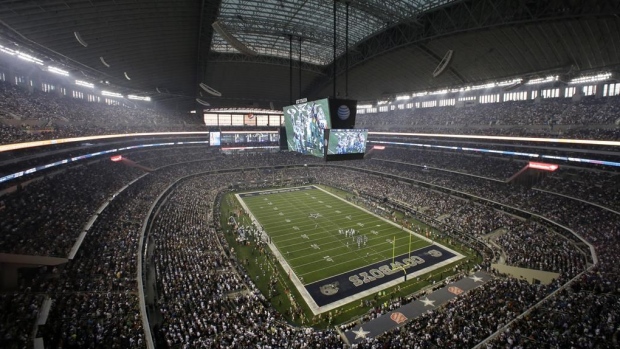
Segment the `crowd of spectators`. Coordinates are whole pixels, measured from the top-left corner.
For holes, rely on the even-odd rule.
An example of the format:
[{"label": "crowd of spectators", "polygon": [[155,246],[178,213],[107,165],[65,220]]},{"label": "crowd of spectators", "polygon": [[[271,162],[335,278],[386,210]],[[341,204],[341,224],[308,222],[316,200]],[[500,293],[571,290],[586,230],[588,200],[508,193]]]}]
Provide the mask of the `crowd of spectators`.
[{"label": "crowd of spectators", "polygon": [[617,172],[593,171],[560,168],[553,174],[545,178],[534,187],[540,189],[573,197],[604,206],[620,212],[620,178]]},{"label": "crowd of spectators", "polygon": [[37,294],[28,292],[22,293],[14,293],[0,294],[0,309],[3,309],[0,313],[0,347],[8,349],[21,349],[32,345],[31,337],[38,315],[39,310],[42,305],[45,296],[41,294]]},{"label": "crowd of spectators", "polygon": [[414,319],[403,326],[375,338],[369,338],[360,344],[353,345],[353,348],[448,348],[471,348],[500,328],[547,295],[556,285],[547,286],[537,285],[531,285],[525,281],[509,278],[497,278],[482,286],[452,300],[447,304],[435,310],[425,312],[422,316]]},{"label": "crowd of spectators", "polygon": [[523,218],[518,218],[484,205],[479,204],[426,188],[363,173],[350,171],[344,176],[333,169],[323,169],[315,176],[323,183],[332,183],[344,177],[352,180],[338,184],[356,192],[379,193],[388,199],[406,203],[415,203],[415,210],[435,221],[441,221],[441,225],[476,236],[484,236],[502,229],[498,242],[507,257],[506,264],[526,268],[556,272],[568,277],[583,271],[585,267],[585,256],[577,250],[573,240],[568,240],[539,224],[528,222],[523,222]]},{"label": "crowd of spectators", "polygon": [[[83,99],[62,96],[55,91],[46,92],[36,89],[28,89],[6,82],[0,81],[0,144],[104,134],[169,131],[207,130],[198,118],[192,117],[187,113],[171,112],[149,109],[135,105],[111,105],[104,103],[89,102]],[[2,119],[9,120],[3,123]]]},{"label": "crowd of spectators", "polygon": [[122,293],[88,292],[90,293],[71,292],[56,295],[49,316],[47,325],[39,327],[38,336],[44,338],[45,347],[82,348],[145,348],[145,343],[138,303],[137,294],[128,292]]},{"label": "crowd of spectators", "polygon": [[[587,343],[609,343],[620,321],[618,294],[620,224],[617,215],[601,208],[560,196],[457,173],[470,170],[450,172],[442,171],[412,170],[410,165],[383,161],[351,161],[345,165],[325,166],[314,159],[287,153],[250,156],[218,156],[216,161],[197,161],[163,168],[142,178],[116,197],[95,222],[74,260],[21,285],[22,289],[49,294],[54,303],[47,323],[39,332],[50,346],[81,347],[86,343],[100,343],[105,347],[144,347],[144,336],[137,303],[136,264],[137,247],[142,225],[149,208],[161,192],[178,178],[200,172],[244,167],[252,169],[190,180],[176,189],[154,230],[161,296],[156,306],[163,316],[162,332],[168,344],[181,347],[187,343],[209,347],[216,340],[223,345],[243,348],[245,341],[254,340],[273,347],[300,347],[307,345],[342,346],[335,333],[293,328],[282,323],[240,268],[223,257],[217,234],[208,223],[208,210],[217,189],[234,181],[252,180],[263,173],[261,167],[307,163],[311,166],[270,173],[272,177],[306,176],[359,193],[371,193],[378,199],[384,198],[405,203],[434,219],[474,234],[483,235],[502,227],[508,230],[502,245],[517,265],[561,272],[563,281],[585,269],[584,259],[563,236],[552,238],[548,228],[522,229],[530,224],[485,206],[448,195],[444,192],[360,172],[368,170],[387,173],[468,193],[544,216],[571,229],[594,246],[599,264],[523,320],[518,321],[494,343],[499,346],[536,346],[532,343],[577,343],[588,332]],[[368,348],[410,341],[425,346],[451,347],[456,342],[475,343],[485,338],[545,296],[552,288],[527,285],[520,281],[502,277],[427,315],[426,322],[414,320],[406,327],[359,346]],[[193,155],[170,149],[160,159],[147,153],[136,155],[136,160],[157,168],[170,163],[170,159],[190,162]],[[604,309],[598,313],[574,308],[583,298]],[[27,192],[27,186],[4,205],[20,201]],[[113,183],[127,182],[128,178],[107,173]],[[524,250],[526,245],[538,247],[536,251]],[[80,177],[73,184],[86,180]]]},{"label": "crowd of spectators", "polygon": [[521,219],[512,216],[498,211],[486,206],[471,203],[467,205],[459,205],[452,210],[448,217],[444,218],[444,223],[455,228],[455,229],[479,236],[484,236],[502,229],[510,231],[516,230],[522,223]]},{"label": "crowd of spectators", "polygon": [[[429,182],[434,178],[434,183],[483,197],[544,216],[569,228],[593,245],[599,264],[587,272],[571,285],[570,289],[547,301],[540,310],[530,313],[527,317],[516,322],[512,327],[512,331],[493,342],[499,347],[526,347],[537,348],[560,343],[586,348],[599,346],[604,348],[613,347],[612,336],[620,323],[620,303],[617,296],[620,289],[619,271],[618,269],[620,245],[620,219],[618,215],[601,208],[567,198],[516,186],[507,186],[503,184],[444,172],[435,172],[432,179],[424,171],[414,172],[404,165],[395,165],[385,171],[394,174]],[[588,301],[606,305],[605,311],[594,315],[587,309],[571,310],[571,317],[559,315],[570,307],[581,303],[580,296],[586,293]],[[377,168],[371,161],[355,165],[365,168]]]},{"label": "crowd of spectators", "polygon": [[517,160],[513,158],[500,158],[487,156],[471,155],[447,151],[442,152],[429,150],[412,148],[408,149],[393,147],[387,147],[386,149],[376,154],[372,160],[378,160],[397,161],[407,163],[414,164],[420,168],[436,168],[455,171],[468,174],[496,179],[504,181],[524,167],[527,162]]},{"label": "crowd of spectators", "polygon": [[546,227],[536,224],[526,223],[518,227],[513,228],[504,234],[500,235],[497,241],[506,254],[506,264],[525,268],[555,272],[568,276],[573,276],[584,270],[586,257],[575,248],[572,242],[557,235],[550,231]]},{"label": "crowd of spectators", "polygon": [[[552,99],[539,102],[529,101],[516,101],[466,106],[458,108],[453,106],[394,110],[376,114],[359,114],[356,127],[378,130],[406,131],[496,135],[568,137],[573,138],[618,139],[620,130],[613,126],[620,108],[619,97],[609,97],[598,99],[587,97],[576,103],[569,99]],[[0,144],[101,134],[190,130],[206,130],[199,119],[186,114],[147,109],[138,106],[110,105],[60,95],[57,91],[48,92],[20,87],[6,82],[0,82]],[[20,123],[10,122],[2,123],[2,119],[24,120]]]},{"label": "crowd of spectators", "polygon": [[34,181],[16,191],[0,197],[0,252],[46,256],[67,257],[77,237],[83,230],[86,223],[99,207],[124,185],[141,175],[139,170],[107,161],[101,161],[93,164],[81,165],[70,168],[63,172]]},{"label": "crowd of spectators", "polygon": [[166,171],[147,175],[130,186],[114,198],[94,223],[74,259],[55,272],[53,277],[44,274],[28,285],[33,291],[45,292],[51,296],[53,303],[47,323],[39,328],[39,335],[43,338],[46,347],[58,347],[77,348],[90,347],[117,348],[144,348],[146,344],[138,302],[137,267],[138,246],[143,223],[151,206],[162,191],[177,178]]},{"label": "crowd of spectators", "polygon": [[617,136],[619,131],[614,125],[620,108],[620,97],[611,97],[598,99],[589,96],[576,103],[569,99],[552,99],[539,102],[529,101],[515,101],[458,107],[453,106],[407,109],[396,109],[392,111],[357,115],[356,127],[387,131],[406,131],[519,136],[559,136],[575,138],[614,139],[613,136]]},{"label": "crowd of spectators", "polygon": [[5,116],[8,114],[19,119],[71,122],[83,122],[99,124],[131,125],[152,124],[182,124],[184,120],[183,114],[167,113],[150,109],[140,108],[132,108],[120,105],[112,105],[105,103],[99,103],[89,102],[83,99],[64,96],[55,91],[45,92],[38,89],[26,89],[8,82],[0,81],[0,92],[1,100],[0,107],[3,111]]},{"label": "crowd of spectators", "polygon": [[230,250],[225,241],[214,229],[215,223],[210,220],[211,207],[220,186],[228,182],[241,179],[241,175],[210,175],[189,180],[176,188],[157,217],[150,233],[155,242],[154,258],[158,280],[158,308],[163,318],[160,330],[166,346],[170,348],[190,347],[195,348],[227,347],[242,348],[253,346],[268,346],[280,348],[296,348],[313,347],[319,344],[323,347],[330,348],[330,341],[339,347],[343,344],[334,332],[307,331],[287,325],[246,275],[238,274],[239,267],[224,252]]},{"label": "crowd of spectators", "polygon": [[[301,158],[293,154],[242,156],[220,156],[217,161],[196,161],[196,154],[183,149],[150,149],[151,154],[143,154],[136,159],[152,161],[155,168],[190,160],[186,165],[170,166],[149,174],[134,183],[114,198],[93,224],[74,259],[64,266],[44,268],[30,278],[20,278],[20,291],[48,294],[53,302],[47,324],[39,327],[38,336],[43,336],[46,347],[82,348],[86,346],[118,348],[140,348],[145,346],[144,335],[137,301],[136,264],[138,242],[142,224],[152,203],[165,188],[178,178],[200,172],[240,167],[244,164],[251,167],[252,174],[257,167],[299,163]],[[3,207],[0,211],[7,215],[7,229],[16,224],[36,222],[40,230],[32,230],[29,236],[24,236],[24,230],[8,231],[3,242],[6,252],[66,256],[83,226],[90,217],[88,213],[115,191],[143,172],[123,164],[104,161],[75,168],[29,184],[18,191],[2,197]],[[22,339],[30,341],[34,322],[28,321],[29,331],[16,331],[14,326],[6,326],[5,337],[10,347]],[[71,222],[75,228],[61,231],[47,229],[42,217],[48,220],[51,227],[57,222]],[[25,318],[22,307],[3,307],[7,318]],[[11,209],[29,202],[38,205],[35,211]],[[79,215],[68,207],[84,210],[84,215]],[[225,185],[229,185],[233,177],[227,174]],[[47,186],[34,187],[40,182],[48,182]],[[32,247],[25,242],[25,238],[32,240]],[[20,304],[30,307],[27,300]],[[46,216],[53,211],[57,216]],[[239,173],[240,180],[247,175]],[[56,205],[61,207],[50,212]],[[32,191],[27,188],[39,188]],[[50,191],[55,186],[57,191]],[[16,236],[22,240],[12,239]]]}]

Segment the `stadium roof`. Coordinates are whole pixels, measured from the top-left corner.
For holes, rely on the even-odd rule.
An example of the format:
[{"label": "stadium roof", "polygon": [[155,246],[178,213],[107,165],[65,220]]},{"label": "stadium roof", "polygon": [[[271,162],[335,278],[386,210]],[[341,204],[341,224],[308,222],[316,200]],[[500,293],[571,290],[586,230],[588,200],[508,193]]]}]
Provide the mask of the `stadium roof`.
[{"label": "stadium roof", "polygon": [[[333,34],[334,2],[327,0],[319,1],[297,0],[290,1],[278,0],[261,1],[258,7],[256,2],[240,0],[223,0],[221,6],[218,20],[225,24],[231,34],[261,55],[289,58],[290,38],[293,37],[296,47],[300,38],[302,42],[301,61],[326,66],[333,61]],[[375,33],[397,23],[409,20],[424,11],[456,0],[408,0],[402,1],[386,0],[349,1],[349,43],[353,46]],[[345,50],[345,42],[341,36],[345,33],[342,29],[346,22],[346,4],[343,0],[336,8],[337,27],[339,31],[336,54],[341,55]],[[215,32],[212,43],[212,51],[232,53],[238,52],[220,35]],[[295,57],[300,53],[295,47]]]},{"label": "stadium roof", "polygon": [[[344,55],[346,39],[346,1],[336,3],[336,61],[333,50],[334,28],[334,2],[330,0],[266,0],[261,2],[244,0],[184,1],[174,0],[0,0],[0,36],[46,57],[46,61],[68,69],[71,75],[96,82],[107,81],[129,93],[143,92],[157,102],[180,108],[194,108],[196,96],[216,106],[249,106],[268,107],[271,101],[278,108],[299,97],[317,98],[333,95],[333,69],[337,71],[337,95],[363,100],[405,92],[484,82],[493,79],[553,73],[570,76],[597,69],[615,70],[620,62],[620,2],[616,0],[560,0],[544,1],[522,0],[349,0],[348,60]],[[433,79],[432,73],[448,50],[453,50],[454,54],[451,64],[443,75]],[[242,54],[211,25],[216,21],[225,33],[257,55]],[[220,98],[198,88],[200,81],[222,93]],[[345,73],[348,62],[348,89],[345,85]],[[293,57],[291,74],[289,56]]]}]

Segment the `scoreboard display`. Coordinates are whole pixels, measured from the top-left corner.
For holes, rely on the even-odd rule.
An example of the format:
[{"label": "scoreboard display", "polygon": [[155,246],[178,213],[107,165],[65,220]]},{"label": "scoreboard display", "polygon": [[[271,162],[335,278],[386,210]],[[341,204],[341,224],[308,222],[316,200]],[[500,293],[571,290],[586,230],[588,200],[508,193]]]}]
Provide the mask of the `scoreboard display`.
[{"label": "scoreboard display", "polygon": [[314,101],[300,103],[283,108],[284,120],[288,150],[294,151],[304,154],[326,158],[332,155],[364,154],[367,135],[367,130],[354,130],[355,122],[357,101],[353,100],[327,98]]},{"label": "scoreboard display", "polygon": [[221,146],[221,132],[218,130],[213,130],[209,131],[209,145],[212,146],[218,147]]},{"label": "scoreboard display", "polygon": [[365,152],[368,133],[368,129],[332,129],[329,133],[327,155],[359,154],[364,154]]},{"label": "scoreboard display", "polygon": [[336,161],[347,160],[364,159],[368,134],[368,129],[333,129],[328,131],[328,136],[327,147],[325,157],[325,161]]},{"label": "scoreboard display", "polygon": [[304,154],[320,157],[324,157],[324,140],[325,138],[324,131],[331,128],[331,124],[328,99],[323,99],[284,107],[284,115],[287,141],[289,150],[295,151]]}]

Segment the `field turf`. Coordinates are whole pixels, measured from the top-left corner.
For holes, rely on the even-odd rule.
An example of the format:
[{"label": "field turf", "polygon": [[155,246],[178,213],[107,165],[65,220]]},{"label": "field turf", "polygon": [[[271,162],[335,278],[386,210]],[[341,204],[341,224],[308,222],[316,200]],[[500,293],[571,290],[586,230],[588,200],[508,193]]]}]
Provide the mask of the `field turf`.
[{"label": "field turf", "polygon": [[[393,253],[397,256],[431,245],[429,241],[418,235],[412,234],[405,230],[340,198],[314,186],[280,189],[238,194],[238,197],[260,224],[299,279],[305,285],[378,262],[392,259]],[[346,236],[343,232],[352,229],[356,230],[353,235]],[[358,240],[367,242],[358,244]]]}]

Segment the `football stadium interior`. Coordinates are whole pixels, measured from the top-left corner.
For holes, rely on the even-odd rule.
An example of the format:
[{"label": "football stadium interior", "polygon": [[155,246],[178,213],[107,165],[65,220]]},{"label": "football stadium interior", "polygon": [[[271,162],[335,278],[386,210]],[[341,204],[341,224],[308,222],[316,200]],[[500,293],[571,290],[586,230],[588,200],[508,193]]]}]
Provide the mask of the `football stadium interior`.
[{"label": "football stadium interior", "polygon": [[620,0],[611,0],[81,0],[0,0],[0,348],[68,349],[81,348],[177,349],[186,348],[515,348],[620,348]]}]

